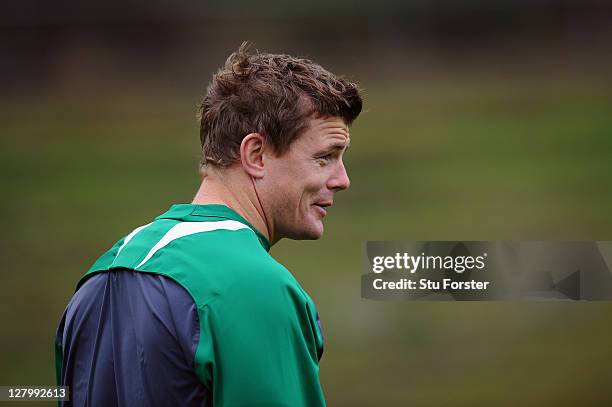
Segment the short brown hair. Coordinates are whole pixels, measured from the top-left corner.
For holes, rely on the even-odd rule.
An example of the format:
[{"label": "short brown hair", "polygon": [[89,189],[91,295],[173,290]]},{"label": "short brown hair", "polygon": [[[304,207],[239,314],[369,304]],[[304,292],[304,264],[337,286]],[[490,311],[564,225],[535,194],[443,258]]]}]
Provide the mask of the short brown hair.
[{"label": "short brown hair", "polygon": [[261,133],[277,155],[281,155],[287,151],[290,145],[308,125],[308,119],[315,116],[330,116],[341,117],[347,125],[351,124],[361,112],[362,102],[357,85],[333,74],[310,60],[282,54],[248,53],[249,43],[243,43],[238,50],[230,55],[225,64],[214,76],[199,107],[200,133],[202,148],[202,165],[209,163],[222,167],[230,165],[239,158],[239,149],[243,138],[250,133]]}]

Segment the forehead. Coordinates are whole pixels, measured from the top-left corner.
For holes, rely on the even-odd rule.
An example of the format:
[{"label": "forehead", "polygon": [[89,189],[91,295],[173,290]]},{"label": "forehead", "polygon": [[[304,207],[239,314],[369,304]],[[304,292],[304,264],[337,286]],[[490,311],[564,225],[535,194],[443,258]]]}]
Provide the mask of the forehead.
[{"label": "forehead", "polygon": [[350,138],[348,126],[341,117],[317,117],[310,119],[309,125],[297,141],[310,145],[325,145],[333,143],[348,145]]}]

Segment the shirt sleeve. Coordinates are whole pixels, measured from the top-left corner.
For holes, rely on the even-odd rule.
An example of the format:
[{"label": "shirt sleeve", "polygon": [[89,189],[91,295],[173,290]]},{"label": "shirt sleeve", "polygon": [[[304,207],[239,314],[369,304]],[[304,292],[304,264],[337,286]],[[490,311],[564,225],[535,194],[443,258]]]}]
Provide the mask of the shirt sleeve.
[{"label": "shirt sleeve", "polygon": [[159,275],[124,270],[94,274],[82,285],[69,302],[56,334],[56,349],[58,384],[71,387],[71,401],[65,405],[168,405],[201,406],[210,401],[209,393],[195,375],[194,358],[200,335],[197,307],[190,295],[180,286],[170,279]]}]

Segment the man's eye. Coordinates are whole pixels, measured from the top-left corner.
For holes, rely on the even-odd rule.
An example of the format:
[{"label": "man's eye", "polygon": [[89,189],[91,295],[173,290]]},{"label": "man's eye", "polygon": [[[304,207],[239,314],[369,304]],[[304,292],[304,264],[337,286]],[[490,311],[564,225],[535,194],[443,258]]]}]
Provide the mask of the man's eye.
[{"label": "man's eye", "polygon": [[319,161],[324,162],[329,162],[333,158],[332,154],[328,154],[317,158]]}]

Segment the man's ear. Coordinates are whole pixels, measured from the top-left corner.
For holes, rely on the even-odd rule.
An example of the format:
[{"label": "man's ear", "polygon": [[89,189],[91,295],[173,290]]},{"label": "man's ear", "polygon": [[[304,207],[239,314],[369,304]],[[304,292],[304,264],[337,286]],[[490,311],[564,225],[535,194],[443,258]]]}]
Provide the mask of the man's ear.
[{"label": "man's ear", "polygon": [[258,133],[250,133],[242,140],[240,148],[240,156],[242,165],[245,171],[254,178],[262,178],[264,175],[264,167],[263,156],[265,144],[265,140],[264,136]]}]

